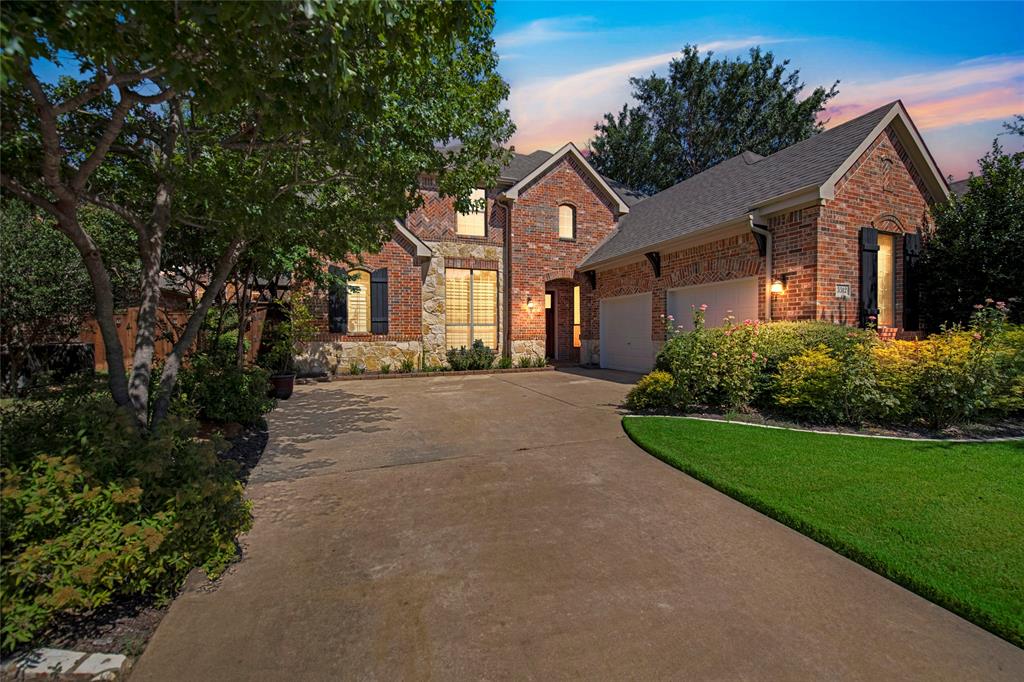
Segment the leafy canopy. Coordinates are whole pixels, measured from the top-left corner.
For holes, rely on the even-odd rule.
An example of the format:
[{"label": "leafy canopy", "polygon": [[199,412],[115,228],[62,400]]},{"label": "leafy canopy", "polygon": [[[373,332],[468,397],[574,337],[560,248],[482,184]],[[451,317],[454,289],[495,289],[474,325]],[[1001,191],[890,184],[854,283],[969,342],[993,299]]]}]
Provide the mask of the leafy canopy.
[{"label": "leafy canopy", "polygon": [[929,328],[936,329],[943,324],[966,323],[974,311],[986,298],[1011,303],[1011,319],[1016,322],[1024,322],[1024,315],[1019,302],[1024,292],[1024,203],[1024,153],[1008,154],[994,141],[992,150],[979,161],[980,173],[969,180],[967,192],[962,196],[952,195],[949,201],[933,208],[935,228],[924,252],[923,276],[924,280],[922,305]]},{"label": "leafy canopy", "polygon": [[684,180],[746,150],[767,156],[813,135],[823,128],[817,117],[836,94],[838,81],[829,89],[818,87],[803,98],[804,86],[796,69],[788,71],[788,59],[777,63],[773,52],[752,48],[747,59],[716,59],[711,51],[702,58],[696,46],[686,45],[680,57],[671,61],[667,78],[656,75],[630,78],[635,104],[625,104],[617,114],[605,113],[603,121],[595,124],[596,136],[591,142],[591,161],[600,172],[639,191],[650,195]]}]

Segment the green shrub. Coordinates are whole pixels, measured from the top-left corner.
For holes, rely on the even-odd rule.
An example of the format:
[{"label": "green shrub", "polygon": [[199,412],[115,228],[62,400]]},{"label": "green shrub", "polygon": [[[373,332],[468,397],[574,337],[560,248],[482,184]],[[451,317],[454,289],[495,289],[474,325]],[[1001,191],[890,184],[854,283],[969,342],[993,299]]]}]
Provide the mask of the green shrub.
[{"label": "green shrub", "polygon": [[495,351],[484,345],[483,341],[476,339],[468,350],[465,346],[455,349],[449,349],[446,354],[449,366],[455,371],[480,370],[489,369],[493,366],[495,358]]},{"label": "green shrub", "polygon": [[672,407],[674,395],[675,381],[670,373],[662,370],[655,370],[640,379],[627,395],[625,403],[630,410],[661,409]]},{"label": "green shrub", "polygon": [[380,373],[385,375],[390,374],[391,370],[391,365],[388,363],[382,363],[380,367]]},{"label": "green shrub", "polygon": [[359,375],[363,374],[366,370],[365,366],[354,360],[349,363],[349,375]]},{"label": "green shrub", "polygon": [[404,357],[399,365],[398,372],[401,373],[411,373],[415,371],[415,362],[412,358]]},{"label": "green shrub", "polygon": [[509,369],[513,367],[513,361],[511,356],[506,356],[504,355],[498,359],[497,364],[497,368],[502,369]]},{"label": "green shrub", "polygon": [[990,341],[977,332],[968,332],[952,329],[932,336],[920,343],[917,367],[917,379],[914,390],[917,401],[917,414],[932,428],[943,428],[968,421],[988,408],[997,385],[996,358]]},{"label": "green shrub", "polygon": [[655,368],[672,374],[675,385],[674,395],[677,406],[683,409],[696,405],[722,406],[734,409],[745,407],[753,397],[757,379],[764,366],[764,360],[756,349],[761,326],[758,322],[746,321],[737,325],[730,317],[722,328],[706,329],[703,307],[693,312],[694,329],[689,332],[675,333],[663,346],[656,359]]},{"label": "green shrub", "polygon": [[[236,555],[235,537],[251,525],[250,507],[235,476],[236,465],[217,459],[211,444],[194,439],[195,423],[172,414],[157,434],[145,439],[137,432],[129,415],[111,405],[104,395],[69,395],[42,403],[24,404],[0,411],[5,433],[4,465],[0,470],[0,509],[5,523],[0,548],[2,567],[2,651],[7,652],[34,639],[60,614],[78,613],[107,604],[115,597],[133,595],[172,597],[189,571],[198,565],[215,578]],[[31,432],[44,419],[50,427],[42,434]]]},{"label": "green shrub", "polygon": [[910,423],[920,411],[916,392],[919,381],[919,367],[920,343],[915,341],[894,341],[874,344],[871,349],[874,373],[879,392],[887,399],[876,404],[872,417],[880,422],[889,423]]},{"label": "green shrub", "polygon": [[781,321],[761,324],[755,346],[755,350],[764,362],[763,370],[756,376],[753,401],[757,404],[768,406],[774,403],[773,396],[782,363],[801,352],[823,346],[834,351],[842,351],[852,339],[865,341],[873,336],[873,332],[820,321],[803,321],[793,322]]},{"label": "green shrub", "polygon": [[1006,329],[994,339],[994,356],[996,376],[996,382],[991,406],[998,411],[1011,414],[1024,412],[1024,327],[1017,326]]},{"label": "green shrub", "polygon": [[265,369],[258,367],[239,368],[232,362],[218,362],[205,355],[195,355],[190,358],[189,365],[180,372],[176,390],[180,403],[189,406],[202,418],[217,422],[238,422],[244,424],[253,424],[274,407],[275,401],[268,397],[269,375]]},{"label": "green shrub", "polygon": [[880,404],[888,404],[890,399],[879,392],[874,373],[871,343],[852,340],[845,348],[834,350],[822,345],[802,352],[784,361],[780,368],[776,391],[776,407],[792,416],[812,422],[835,424],[859,424],[878,410]]},{"label": "green shrub", "polygon": [[[521,355],[516,361],[516,368],[530,368],[535,366],[535,356],[531,355]],[[544,361],[542,358],[541,360],[542,364]]]}]

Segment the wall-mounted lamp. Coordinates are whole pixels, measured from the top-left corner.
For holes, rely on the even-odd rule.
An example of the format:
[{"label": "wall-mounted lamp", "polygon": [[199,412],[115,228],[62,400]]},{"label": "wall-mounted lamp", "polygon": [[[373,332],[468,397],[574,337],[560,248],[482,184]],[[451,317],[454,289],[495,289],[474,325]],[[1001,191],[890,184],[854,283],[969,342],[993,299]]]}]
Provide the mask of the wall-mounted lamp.
[{"label": "wall-mounted lamp", "polygon": [[774,280],[771,285],[770,290],[772,294],[784,294],[787,282],[787,275],[783,274]]},{"label": "wall-mounted lamp", "polygon": [[526,306],[529,311],[532,311],[534,307],[532,296],[527,295],[527,299]]}]

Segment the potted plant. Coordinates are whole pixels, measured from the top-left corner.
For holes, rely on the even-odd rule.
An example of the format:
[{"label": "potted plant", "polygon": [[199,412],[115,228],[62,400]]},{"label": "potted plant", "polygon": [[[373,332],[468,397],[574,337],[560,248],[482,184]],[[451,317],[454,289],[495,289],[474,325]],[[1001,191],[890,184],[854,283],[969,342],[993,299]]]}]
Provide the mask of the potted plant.
[{"label": "potted plant", "polygon": [[310,311],[301,298],[293,295],[286,307],[286,319],[276,325],[271,340],[271,347],[263,358],[270,373],[271,393],[276,399],[287,400],[292,394],[296,377],[295,366],[295,357],[302,349],[301,344],[312,340],[316,330]]}]

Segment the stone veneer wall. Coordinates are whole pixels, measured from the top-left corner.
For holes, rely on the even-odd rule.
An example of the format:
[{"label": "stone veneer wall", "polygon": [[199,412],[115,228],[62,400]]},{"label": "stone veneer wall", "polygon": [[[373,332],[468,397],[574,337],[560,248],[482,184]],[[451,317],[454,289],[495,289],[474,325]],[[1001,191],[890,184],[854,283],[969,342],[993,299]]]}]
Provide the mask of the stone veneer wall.
[{"label": "stone veneer wall", "polygon": [[319,374],[326,373],[332,375],[349,373],[350,366],[354,361],[370,372],[379,371],[383,365],[389,365],[392,371],[398,370],[403,360],[410,359],[418,369],[423,345],[418,341],[383,341],[367,340],[365,341],[314,341],[306,344],[306,352],[296,358],[296,369],[301,374]]},{"label": "stone veneer wall", "polygon": [[502,272],[503,257],[501,245],[482,243],[476,244],[463,241],[427,242],[434,253],[422,284],[422,347],[424,361],[435,366],[446,362],[446,302],[445,271],[447,267],[496,270],[498,283],[498,356],[503,352],[504,312],[504,278]]}]

